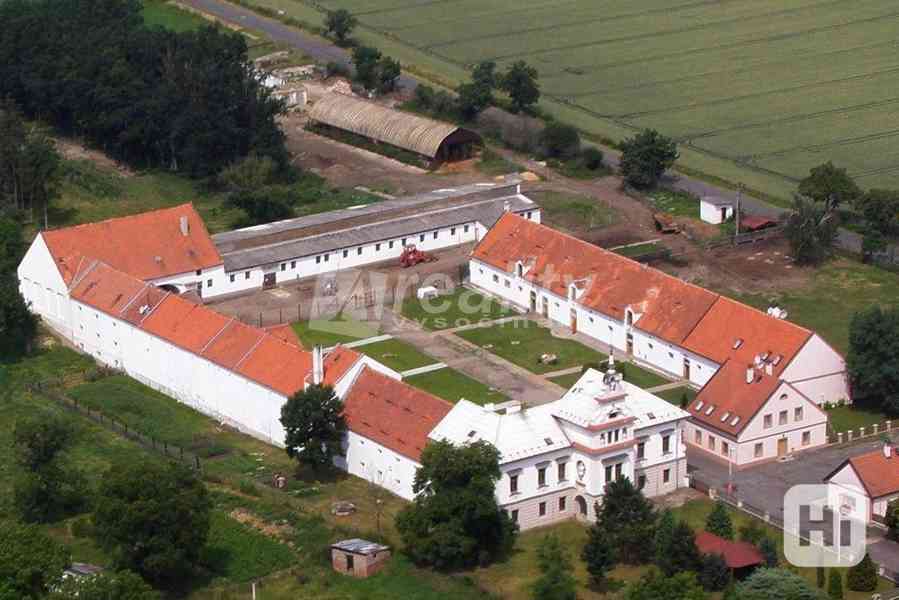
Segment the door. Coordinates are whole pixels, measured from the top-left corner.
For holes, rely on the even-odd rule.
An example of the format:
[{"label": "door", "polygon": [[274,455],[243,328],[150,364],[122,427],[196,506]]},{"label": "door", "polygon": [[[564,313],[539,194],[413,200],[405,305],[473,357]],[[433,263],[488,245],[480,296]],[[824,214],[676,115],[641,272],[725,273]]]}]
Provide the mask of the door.
[{"label": "door", "polygon": [[690,361],[688,358],[684,358],[683,365],[683,375],[684,379],[689,380],[690,380]]},{"label": "door", "polygon": [[626,350],[627,354],[633,354],[633,335],[629,332],[626,337]]},{"label": "door", "polygon": [[264,276],[263,285],[263,289],[270,289],[276,287],[276,273],[265,273]]},{"label": "door", "polygon": [[727,221],[727,207],[721,207],[721,222],[723,223]]},{"label": "door", "polygon": [[787,438],[782,438],[777,440],[777,457],[779,458],[785,456],[787,453]]},{"label": "door", "polygon": [[549,302],[547,298],[543,296],[542,301],[542,313],[544,318],[548,318],[549,316]]},{"label": "door", "polygon": [[530,293],[530,311],[536,313],[537,309],[537,297],[536,292],[532,291]]},{"label": "door", "polygon": [[570,312],[570,326],[572,334],[577,333],[578,318],[576,309],[572,308]]},{"label": "door", "polygon": [[577,496],[575,500],[577,505],[578,512],[578,516],[582,518],[587,518],[587,504],[585,499],[581,496]]}]

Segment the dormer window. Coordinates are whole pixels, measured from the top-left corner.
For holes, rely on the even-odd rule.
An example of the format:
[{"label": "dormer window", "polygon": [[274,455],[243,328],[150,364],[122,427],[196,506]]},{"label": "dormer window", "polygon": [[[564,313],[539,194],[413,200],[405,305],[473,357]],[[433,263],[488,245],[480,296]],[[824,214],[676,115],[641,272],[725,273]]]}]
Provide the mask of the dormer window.
[{"label": "dormer window", "polygon": [[729,411],[726,411],[722,416],[720,420],[723,422],[727,421],[731,414]]},{"label": "dormer window", "polygon": [[625,314],[625,321],[627,326],[632,326],[634,321],[634,315],[632,310],[630,309],[626,309]]},{"label": "dormer window", "polygon": [[738,349],[742,346],[743,342],[743,338],[738,338],[734,341],[733,348],[734,350]]},{"label": "dormer window", "polygon": [[695,410],[701,410],[704,404],[701,400],[697,402],[695,406]]},{"label": "dormer window", "polygon": [[739,423],[740,419],[740,417],[739,416],[735,416],[731,421],[730,424],[731,426],[735,426]]},{"label": "dormer window", "polygon": [[705,413],[706,416],[711,415],[715,408],[713,405],[709,405],[706,410]]}]

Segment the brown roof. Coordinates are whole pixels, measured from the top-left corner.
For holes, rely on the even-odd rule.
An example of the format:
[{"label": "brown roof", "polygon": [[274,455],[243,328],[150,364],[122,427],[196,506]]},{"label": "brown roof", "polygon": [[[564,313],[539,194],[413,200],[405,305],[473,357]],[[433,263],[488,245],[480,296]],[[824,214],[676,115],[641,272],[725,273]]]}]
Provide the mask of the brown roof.
[{"label": "brown roof", "polygon": [[566,298],[568,285],[573,282],[584,291],[578,302],[598,312],[623,321],[627,306],[640,316],[634,327],[675,344],[682,342],[719,296],[711,292],[584,241],[511,213],[505,213],[473,251],[472,257],[513,274],[518,260],[529,268],[523,277]]},{"label": "brown roof", "polygon": [[824,480],[828,479],[848,463],[852,466],[870,498],[874,499],[899,493],[899,457],[895,448],[891,448],[890,458],[886,457],[882,448],[857,456],[852,457],[843,462],[838,468]]},{"label": "brown roof", "polygon": [[[88,224],[41,232],[65,282],[70,284],[79,272],[94,258],[118,270],[143,280],[147,280],[209,268],[223,264],[222,259],[215,247],[202,220],[190,203],[170,208]],[[181,235],[181,217],[187,218],[188,235]]]},{"label": "brown roof", "polygon": [[368,367],[364,367],[349,391],[344,401],[344,414],[349,429],[354,432],[415,461],[420,461],[420,455],[428,440],[428,435],[452,408],[451,404],[419,389],[380,373]]},{"label": "brown roof", "polygon": [[701,531],[694,536],[697,548],[701,554],[717,554],[722,555],[728,567],[732,569],[736,569],[759,565],[764,562],[764,558],[760,551],[753,545],[747,542],[728,540],[706,531]]}]

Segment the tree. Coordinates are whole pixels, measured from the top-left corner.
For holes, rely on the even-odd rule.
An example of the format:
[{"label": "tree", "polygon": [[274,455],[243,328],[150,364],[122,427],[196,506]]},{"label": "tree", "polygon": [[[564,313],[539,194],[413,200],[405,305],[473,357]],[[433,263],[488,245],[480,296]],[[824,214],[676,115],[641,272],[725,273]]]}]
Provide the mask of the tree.
[{"label": "tree", "polygon": [[758,546],[763,538],[766,536],[766,531],[755,520],[751,520],[750,522],[744,525],[740,526],[738,531],[740,540]]},{"label": "tree", "polygon": [[541,153],[544,157],[565,160],[569,160],[574,158],[579,154],[581,143],[580,136],[576,128],[557,122],[551,122],[540,133],[540,142]]},{"label": "tree", "polygon": [[809,175],[799,183],[798,190],[800,194],[824,205],[826,210],[835,210],[842,203],[852,203],[861,195],[861,191],[853,179],[847,173],[846,169],[837,168],[832,162],[828,162],[811,169]]},{"label": "tree", "polygon": [[111,554],[117,567],[133,570],[155,586],[168,589],[181,584],[192,575],[208,538],[212,505],[205,487],[192,471],[182,465],[148,460],[115,465],[107,472],[100,483],[93,515],[94,535],[96,542]]},{"label": "tree", "polygon": [[598,170],[603,164],[604,157],[603,152],[594,146],[589,146],[584,148],[581,154],[581,159],[584,166],[588,169],[592,171]]},{"label": "tree", "polygon": [[844,600],[844,592],[842,575],[837,569],[831,568],[829,572],[828,585],[827,593],[830,600]]},{"label": "tree", "polygon": [[44,597],[48,591],[58,584],[61,579],[63,571],[70,563],[70,557],[67,549],[37,526],[8,521],[0,521],[0,600],[37,600]]},{"label": "tree", "polygon": [[719,554],[714,553],[702,556],[699,574],[699,581],[704,589],[708,591],[722,591],[728,586],[731,580],[731,572],[723,556]]},{"label": "tree", "polygon": [[674,515],[670,509],[665,509],[659,516],[655,530],[653,541],[653,562],[666,574],[674,574],[674,569],[668,566],[668,562],[671,557],[671,552],[674,536],[674,532],[677,522]]},{"label": "tree", "polygon": [[766,535],[760,542],[758,547],[765,560],[765,565],[770,568],[774,568],[778,566],[779,560],[776,542],[770,537]]},{"label": "tree", "polygon": [[401,74],[401,66],[398,61],[390,57],[385,56],[378,62],[377,75],[377,84],[376,88],[379,94],[385,94],[393,91],[396,86],[396,82]]},{"label": "tree", "polygon": [[808,584],[804,578],[790,571],[782,569],[759,568],[744,581],[736,586],[736,597],[740,600],[826,600],[826,596]]},{"label": "tree", "polygon": [[619,553],[619,559],[626,564],[642,564],[651,560],[654,552],[653,543],[656,514],[652,505],[627,477],[622,477],[607,484],[604,491],[603,502],[597,513],[597,527],[607,535]]},{"label": "tree", "polygon": [[881,408],[895,416],[899,414],[899,407],[895,401],[899,398],[899,308],[884,309],[876,305],[856,313],[850,322],[849,335],[850,346],[847,361],[847,366],[853,394],[858,401]]},{"label": "tree", "polygon": [[724,503],[719,500],[715,504],[714,508],[707,517],[705,527],[707,531],[727,540],[733,540],[734,536],[733,524],[729,513]]},{"label": "tree", "polygon": [[879,230],[872,227],[867,227],[862,240],[862,252],[863,262],[870,262],[873,256],[886,250],[888,246],[888,242],[886,237]]},{"label": "tree", "polygon": [[30,312],[26,303],[19,290],[13,273],[0,273],[0,356],[12,357],[30,353],[38,331],[39,318]]},{"label": "tree", "polygon": [[534,584],[532,597],[536,600],[576,600],[576,581],[572,574],[572,565],[569,557],[556,535],[547,535],[541,541],[537,549],[537,560],[541,575]]},{"label": "tree", "polygon": [[81,507],[84,497],[84,484],[80,473],[67,463],[65,453],[73,445],[74,431],[68,423],[59,417],[43,416],[19,419],[16,423],[13,435],[14,456],[19,472],[15,478],[13,494],[14,504],[22,519],[29,522],[46,522],[57,519]]},{"label": "tree", "polygon": [[835,214],[823,205],[798,195],[793,198],[792,210],[787,219],[785,234],[790,244],[793,260],[801,265],[810,265],[819,263],[830,256],[838,234],[838,220]]},{"label": "tree", "polygon": [[130,571],[122,571],[114,572],[109,571],[83,578],[68,578],[49,596],[49,600],[69,600],[75,598],[79,600],[160,600],[160,594],[152,589],[141,577]]},{"label": "tree", "polygon": [[876,565],[871,559],[869,554],[866,553],[862,561],[850,568],[847,574],[847,586],[849,590],[863,592],[876,591],[878,583],[878,570]]},{"label": "tree", "polygon": [[479,564],[484,565],[510,552],[518,528],[497,504],[495,493],[496,481],[500,478],[499,451],[484,440],[458,447],[447,441],[429,443],[421,454],[421,466],[415,474],[413,491],[417,494],[413,503],[405,507],[396,517],[396,525],[408,555],[417,563],[431,565],[440,569],[457,569]]},{"label": "tree", "polygon": [[352,55],[352,59],[355,69],[355,79],[368,90],[372,90],[376,88],[378,83],[378,66],[382,56],[381,52],[375,48],[366,46],[358,46],[353,49]]},{"label": "tree", "polygon": [[588,539],[582,550],[581,558],[585,563],[593,585],[601,590],[605,585],[608,572],[614,568],[617,562],[617,552],[610,538],[595,523],[588,529]]},{"label": "tree", "polygon": [[540,98],[540,89],[537,81],[538,73],[536,69],[530,66],[524,61],[519,60],[512,64],[501,79],[501,87],[510,96],[513,112],[528,111]]},{"label": "tree", "polygon": [[482,84],[472,82],[460,84],[457,89],[457,98],[456,102],[460,113],[467,122],[472,120],[493,102],[493,96],[490,89]]},{"label": "tree", "polygon": [[340,455],[347,426],[343,413],[343,405],[331,386],[313,385],[297,392],[282,406],[280,420],[285,430],[285,446],[288,456],[295,458],[302,464],[318,469],[330,467],[334,457]]},{"label": "tree", "polygon": [[894,237],[899,235],[899,190],[873,189],[856,199],[856,207],[865,220],[866,229],[876,231],[887,237]]},{"label": "tree", "polygon": [[670,600],[706,600],[707,595],[697,581],[694,573],[683,572],[670,577],[662,576],[657,570],[653,570],[648,574],[642,577],[639,581],[628,586],[624,594],[624,600],[657,600],[661,599]]},{"label": "tree", "polygon": [[650,189],[657,185],[665,171],[671,167],[679,157],[676,144],[672,139],[666,137],[651,129],[647,129],[623,141],[620,146],[622,151],[620,169],[627,183],[632,186],[639,189]]},{"label": "tree", "polygon": [[14,274],[26,251],[21,225],[18,221],[0,214],[0,276],[4,276],[10,274]]},{"label": "tree", "polygon": [[[488,60],[477,63],[472,71],[472,82],[477,85],[484,87],[492,92],[499,84],[499,77],[496,71],[496,63]],[[491,100],[492,103],[492,95]]]},{"label": "tree", "polygon": [[669,576],[682,571],[698,571],[701,565],[701,557],[695,543],[695,534],[691,527],[684,521],[678,521],[673,528],[669,550],[670,554],[667,559],[662,561],[662,572]]},{"label": "tree", "polygon": [[885,516],[885,525],[887,528],[887,532],[886,537],[893,541],[899,541],[899,499],[889,501]]},{"label": "tree", "polygon": [[336,40],[338,44],[342,46],[346,45],[350,34],[357,24],[357,20],[347,9],[340,9],[328,12],[325,22],[325,29],[326,33],[333,36]]},{"label": "tree", "polygon": [[816,584],[819,589],[824,589],[826,584],[826,571],[824,567],[818,566],[816,569]]}]

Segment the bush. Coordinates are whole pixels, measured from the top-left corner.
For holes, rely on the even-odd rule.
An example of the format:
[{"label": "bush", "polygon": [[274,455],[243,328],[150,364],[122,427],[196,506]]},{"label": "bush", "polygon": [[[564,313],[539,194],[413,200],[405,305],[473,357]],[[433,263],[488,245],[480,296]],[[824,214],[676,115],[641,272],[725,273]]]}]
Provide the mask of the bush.
[{"label": "bush", "polygon": [[730,582],[730,570],[721,554],[710,554],[702,557],[700,567],[699,580],[704,589],[708,591],[720,591],[726,588]]},{"label": "bush", "polygon": [[593,146],[588,146],[582,150],[581,155],[583,166],[590,170],[594,171],[600,169],[603,165],[604,155],[602,151]]},{"label": "bush", "polygon": [[878,582],[877,567],[868,554],[866,553],[862,561],[858,564],[850,568],[847,574],[847,583],[848,589],[853,591],[868,592],[876,590]]},{"label": "bush", "polygon": [[325,67],[325,77],[328,78],[337,76],[342,77],[349,77],[350,73],[348,66],[342,63],[335,61],[329,61]]},{"label": "bush", "polygon": [[84,516],[73,520],[70,525],[70,530],[73,537],[78,538],[89,538],[93,536],[94,529],[89,516]]},{"label": "bush", "polygon": [[569,160],[574,158],[579,155],[581,145],[580,136],[577,130],[573,127],[559,123],[551,123],[544,128],[539,137],[540,150],[541,154],[544,158],[557,158],[563,160]]},{"label": "bush", "polygon": [[431,87],[420,83],[415,89],[413,97],[413,104],[418,107],[424,109],[429,109],[433,107],[435,99],[435,90]]},{"label": "bush", "polygon": [[243,479],[239,483],[239,489],[241,493],[252,496],[258,497],[261,494],[255,484],[251,481]]},{"label": "bush", "polygon": [[836,568],[831,568],[829,575],[828,586],[828,595],[831,600],[843,600],[844,596],[843,583],[841,574]]}]

